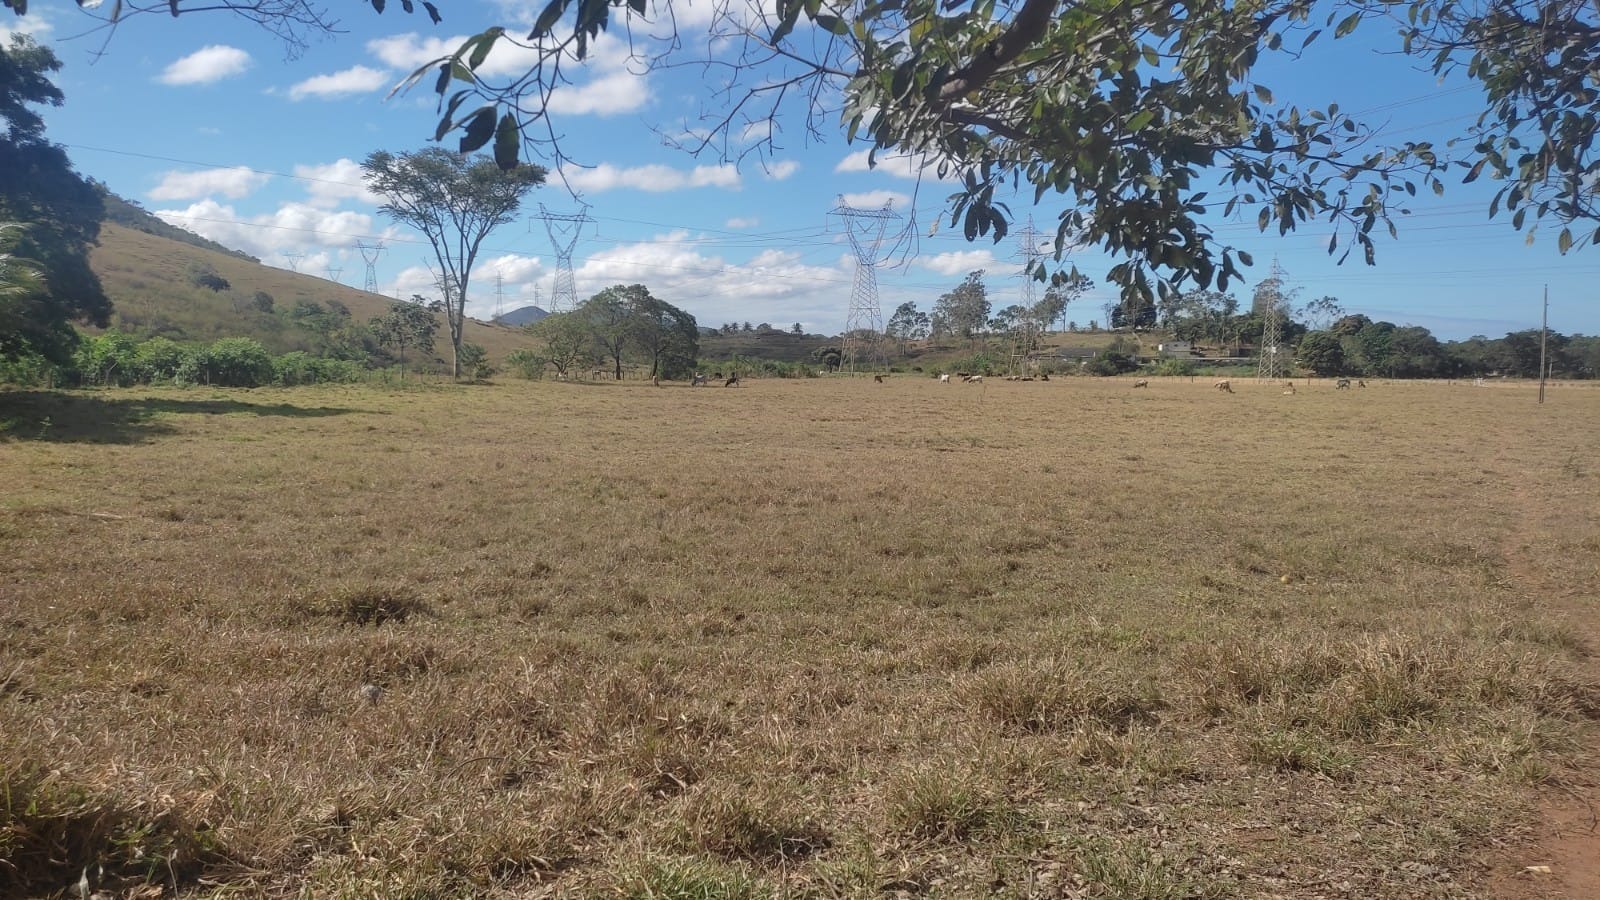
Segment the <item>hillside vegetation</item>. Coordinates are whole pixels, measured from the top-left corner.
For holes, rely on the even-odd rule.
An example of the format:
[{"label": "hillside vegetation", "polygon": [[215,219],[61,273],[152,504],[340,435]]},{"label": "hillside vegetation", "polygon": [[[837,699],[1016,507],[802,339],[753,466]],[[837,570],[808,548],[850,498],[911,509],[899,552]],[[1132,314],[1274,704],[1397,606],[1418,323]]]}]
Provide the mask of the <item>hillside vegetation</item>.
[{"label": "hillside vegetation", "polygon": [[[102,227],[99,245],[92,251],[91,262],[114,306],[111,328],[142,336],[164,336],[177,341],[210,341],[230,337],[254,338],[276,353],[314,350],[314,335],[294,325],[283,314],[303,302],[344,304],[354,321],[363,322],[386,311],[393,299],[309,275],[269,267],[231,253],[212,250],[109,222]],[[465,340],[485,347],[493,360],[530,343],[519,329],[469,320]],[[219,292],[193,283],[191,272],[207,266],[230,285]],[[263,312],[254,304],[258,292],[271,296],[273,312]],[[448,354],[448,341],[440,341],[439,349]]]}]

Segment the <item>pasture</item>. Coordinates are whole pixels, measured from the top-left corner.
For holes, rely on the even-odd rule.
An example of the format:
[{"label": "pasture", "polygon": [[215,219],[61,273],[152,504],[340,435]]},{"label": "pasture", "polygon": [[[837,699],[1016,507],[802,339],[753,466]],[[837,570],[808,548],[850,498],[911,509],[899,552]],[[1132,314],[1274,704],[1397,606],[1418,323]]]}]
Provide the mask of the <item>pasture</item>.
[{"label": "pasture", "polygon": [[743,388],[502,382],[498,385],[233,391],[140,390],[0,397],[0,896],[102,889],[311,897],[754,897],[1393,898],[1555,894],[1516,873],[1538,835],[1540,798],[1586,791],[1600,701],[1589,656],[1600,584],[1600,390],[1560,387],[1539,407],[1532,387],[1378,383],[1362,391],[1235,381],[1233,395],[1187,379],[958,383],[902,377],[745,382]]}]

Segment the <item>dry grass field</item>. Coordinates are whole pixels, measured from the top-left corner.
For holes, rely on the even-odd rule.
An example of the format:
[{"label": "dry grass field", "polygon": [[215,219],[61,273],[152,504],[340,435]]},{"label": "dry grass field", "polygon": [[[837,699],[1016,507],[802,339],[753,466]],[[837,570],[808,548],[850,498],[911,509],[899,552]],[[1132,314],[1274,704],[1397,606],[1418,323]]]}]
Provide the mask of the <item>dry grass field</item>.
[{"label": "dry grass field", "polygon": [[457,387],[0,393],[0,896],[153,896],[758,898],[762,897],[1391,898],[1493,896],[1493,869],[1536,838],[1540,798],[1584,789],[1600,700],[1588,654],[1600,580],[1600,389],[1561,387],[1540,407],[1530,387],[1382,383],[1360,391],[1239,384],[1233,396],[1187,380],[955,384],[900,377],[749,382],[741,389],[528,383]]}]

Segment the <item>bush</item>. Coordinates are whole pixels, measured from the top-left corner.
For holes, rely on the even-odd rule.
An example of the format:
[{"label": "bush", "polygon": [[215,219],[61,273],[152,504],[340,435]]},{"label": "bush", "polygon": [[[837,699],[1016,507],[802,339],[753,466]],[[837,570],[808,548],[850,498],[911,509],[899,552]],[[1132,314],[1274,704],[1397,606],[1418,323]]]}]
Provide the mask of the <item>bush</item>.
[{"label": "bush", "polygon": [[34,353],[25,353],[13,358],[0,357],[0,385],[12,385],[24,387],[53,387],[61,380],[63,373],[56,365],[41,355]]},{"label": "bush", "polygon": [[546,362],[544,358],[533,351],[526,349],[517,349],[508,354],[505,360],[506,367],[516,376],[529,380],[538,380],[542,378],[546,367]]},{"label": "bush", "polygon": [[291,386],[328,383],[350,383],[360,381],[366,376],[366,369],[358,363],[348,360],[321,358],[296,350],[273,359],[273,383],[282,386]]},{"label": "bush", "polygon": [[179,380],[210,385],[236,387],[255,387],[270,383],[275,376],[273,358],[259,342],[248,338],[227,338],[215,342],[186,356],[178,374]]},{"label": "bush", "polygon": [[190,281],[194,286],[204,287],[216,292],[229,290],[232,286],[227,280],[218,274],[214,268],[206,263],[194,263],[189,267],[188,276]]},{"label": "bush", "polygon": [[1136,370],[1139,366],[1133,358],[1124,354],[1108,350],[1098,354],[1084,365],[1084,371],[1091,375],[1104,376],[1112,376],[1122,374]]},{"label": "bush", "polygon": [[460,348],[458,359],[460,372],[466,376],[475,380],[487,379],[494,374],[494,369],[489,363],[486,349],[479,345],[472,343],[463,343]]},{"label": "bush", "polygon": [[109,331],[102,335],[85,340],[80,344],[72,359],[83,384],[126,385],[134,383],[138,377],[136,362],[138,347],[134,337],[115,331]]},{"label": "bush", "polygon": [[154,383],[175,380],[183,363],[186,351],[182,346],[166,337],[156,337],[138,346],[136,354],[135,365],[138,380],[147,383]]}]

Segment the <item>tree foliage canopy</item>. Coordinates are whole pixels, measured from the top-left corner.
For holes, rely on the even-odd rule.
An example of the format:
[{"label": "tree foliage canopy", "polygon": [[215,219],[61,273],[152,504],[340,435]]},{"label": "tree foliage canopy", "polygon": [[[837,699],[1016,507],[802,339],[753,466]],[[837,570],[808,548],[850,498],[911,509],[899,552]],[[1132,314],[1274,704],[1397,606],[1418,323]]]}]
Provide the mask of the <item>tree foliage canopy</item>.
[{"label": "tree foliage canopy", "polygon": [[[1329,252],[1375,260],[1374,231],[1395,231],[1394,218],[1419,189],[1444,192],[1447,180],[1499,179],[1488,213],[1525,230],[1552,219],[1561,251],[1599,239],[1597,130],[1600,126],[1600,8],[1579,0],[1196,0],[1179,4],[1139,0],[779,0],[770,6],[746,0],[711,0],[711,14],[666,0],[546,0],[531,30],[490,27],[412,73],[401,88],[428,84],[440,101],[435,140],[457,132],[462,153],[489,146],[503,168],[525,155],[564,160],[549,101],[605,30],[625,31],[629,48],[642,67],[699,65],[714,82],[703,123],[686,149],[736,158],[773,149],[784,116],[801,119],[812,135],[840,129],[881,153],[908,154],[961,185],[950,201],[951,223],[970,237],[1004,237],[1012,217],[1000,191],[1017,186],[1058,204],[1056,256],[1081,243],[1121,258],[1106,275],[1131,300],[1196,288],[1225,290],[1251,260],[1211,230],[1218,211],[1285,233],[1317,220],[1330,231]],[[1376,28],[1388,31],[1394,50],[1444,78],[1462,78],[1483,90],[1482,114],[1453,141],[1439,146],[1418,137],[1382,144],[1380,132],[1337,107],[1307,108],[1279,100],[1256,75],[1261,62]],[[158,3],[121,0],[111,16],[154,10],[230,9],[285,34],[292,46],[310,29],[332,27],[311,0],[164,0]],[[496,77],[484,63],[500,44],[516,44],[530,61],[526,71]],[[752,128],[767,139],[753,147],[742,141]],[[425,0],[419,4],[436,23],[440,11]],[[2,0],[20,14],[27,0]],[[367,0],[381,14],[386,0]]]},{"label": "tree foliage canopy", "polygon": [[11,358],[32,352],[58,363],[70,358],[76,338],[70,324],[74,319],[105,326],[111,306],[89,264],[88,250],[97,240],[104,209],[101,193],[74,171],[63,149],[44,138],[44,123],[32,106],[61,104],[63,96],[49,79],[61,66],[53,52],[24,35],[14,35],[8,46],[0,46],[0,141],[0,222],[9,223],[0,252],[11,258],[5,269],[12,273],[0,295],[0,358]]},{"label": "tree foliage canopy", "polygon": [[[1011,216],[996,192],[1017,185],[1059,202],[1056,248],[1091,244],[1122,258],[1106,276],[1129,297],[1151,298],[1189,287],[1226,289],[1250,260],[1212,232],[1213,214],[1244,215],[1283,234],[1320,219],[1331,232],[1330,252],[1375,260],[1374,229],[1394,231],[1394,217],[1419,189],[1443,192],[1452,173],[1469,182],[1487,173],[1504,183],[1489,208],[1521,230],[1546,217],[1558,221],[1560,250],[1600,237],[1594,194],[1600,171],[1594,145],[1600,114],[1600,11],[1576,0],[1252,0],[1195,0],[1182,4],[1119,0],[903,0],[857,3],[781,0],[768,12],[723,0],[702,43],[678,32],[667,0],[548,0],[533,29],[520,36],[496,25],[412,75],[412,85],[431,76],[442,107],[438,135],[458,130],[465,150],[494,142],[496,157],[509,161],[522,146],[561,158],[547,103],[562,81],[562,65],[584,57],[600,31],[620,25],[643,63],[682,65],[695,53],[725,85],[694,150],[739,157],[752,151],[733,139],[755,125],[772,139],[775,116],[791,104],[815,134],[835,115],[849,139],[869,141],[875,153],[909,154],[962,185],[951,199],[951,221],[970,238],[1005,235]],[[1395,49],[1442,76],[1459,76],[1482,85],[1486,102],[1479,120],[1446,147],[1418,139],[1382,145],[1375,130],[1332,105],[1319,110],[1279,102],[1255,72],[1265,58],[1298,54],[1315,41],[1345,39],[1361,28],[1388,28]],[[490,49],[503,41],[534,48],[535,65],[505,83],[479,75]]]}]

